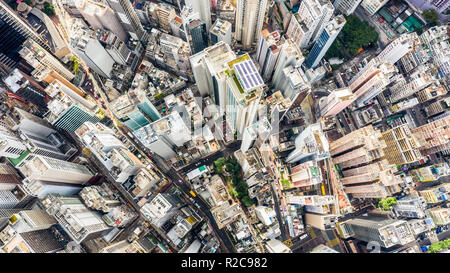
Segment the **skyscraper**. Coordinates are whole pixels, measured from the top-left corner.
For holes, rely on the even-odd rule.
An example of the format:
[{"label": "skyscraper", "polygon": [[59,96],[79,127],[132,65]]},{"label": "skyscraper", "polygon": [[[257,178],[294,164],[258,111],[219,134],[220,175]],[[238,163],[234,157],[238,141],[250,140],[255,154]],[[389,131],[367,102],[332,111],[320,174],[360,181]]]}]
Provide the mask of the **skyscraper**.
[{"label": "skyscraper", "polygon": [[406,164],[410,164],[424,159],[420,153],[419,149],[420,145],[412,134],[410,130],[406,124],[393,128],[382,133],[383,140],[386,142],[387,146],[384,150],[385,156],[389,163],[397,165]]},{"label": "skyscraper", "polygon": [[344,186],[344,190],[347,194],[351,194],[356,198],[384,198],[393,194],[401,190],[399,185],[404,182],[395,174],[396,170],[394,165],[390,165],[384,158],[383,148],[388,147],[382,138],[381,133],[375,129],[370,125],[354,131],[330,143],[330,153],[332,160],[336,167],[342,174],[341,182]]},{"label": "skyscraper", "polygon": [[261,32],[265,16],[267,0],[237,0],[237,5],[235,27],[235,39],[242,43],[244,49],[246,50],[250,49],[253,43],[259,39],[259,33]]},{"label": "skyscraper", "polygon": [[48,105],[49,110],[45,115],[45,119],[54,126],[59,129],[65,130],[69,132],[73,132],[81,126],[84,122],[89,121],[94,122],[100,121],[100,117],[96,116],[99,112],[94,110],[96,106],[82,98],[77,99],[65,94],[62,90],[64,85],[61,85],[61,89],[56,88],[52,96],[53,100]]},{"label": "skyscraper", "polygon": [[420,146],[420,150],[423,155],[429,155],[440,152],[447,154],[450,152],[450,116],[446,116],[429,123],[419,127],[412,129],[411,128],[411,132],[417,140],[417,141]]},{"label": "skyscraper", "polygon": [[232,41],[232,24],[229,22],[224,20],[218,19],[214,22],[214,23],[210,29],[210,41],[211,45],[213,45],[220,41],[224,41],[226,43],[230,45]]},{"label": "skyscraper", "polygon": [[107,1],[110,6],[115,12],[117,16],[120,20],[122,24],[126,31],[128,31],[132,38],[140,41],[146,43],[147,36],[148,36],[141,23],[138,16],[130,0],[108,0]]},{"label": "skyscraper", "polygon": [[50,50],[49,45],[37,34],[35,30],[30,27],[27,23],[23,21],[11,7],[2,0],[0,0],[0,7],[0,62],[10,67],[14,67],[16,63],[20,60],[19,54],[20,46],[26,39],[30,37],[46,50]]},{"label": "skyscraper", "polygon": [[122,41],[126,41],[128,36],[119,20],[113,10],[109,6],[105,5],[100,2],[96,2],[88,0],[76,0],[75,3],[77,8],[81,14],[84,18],[94,30],[102,29],[106,29],[112,32],[118,36]]},{"label": "skyscraper", "polygon": [[15,159],[20,157],[23,153],[27,151],[27,147],[23,144],[21,140],[15,133],[10,130],[6,124],[1,124],[4,122],[0,123],[0,156],[4,156],[6,157]]},{"label": "skyscraper", "polygon": [[82,184],[88,182],[94,175],[87,167],[79,164],[74,163],[42,156],[35,156],[32,160],[28,161],[20,170],[25,177],[30,181],[37,180],[41,180],[51,182],[63,183]]},{"label": "skyscraper", "polygon": [[200,19],[206,24],[206,29],[210,30],[211,26],[211,13],[210,0],[185,0],[186,7],[187,6],[192,7],[192,11],[199,14]]},{"label": "skyscraper", "polygon": [[[200,93],[203,96],[210,95],[214,101],[216,105],[225,105],[226,76],[227,77],[225,72],[228,68],[227,63],[235,59],[236,55],[232,50],[230,46],[224,42],[219,42],[216,44],[207,48],[203,51],[191,56],[190,59],[191,66],[196,83]],[[221,109],[222,115],[225,109]]]},{"label": "skyscraper", "polygon": [[336,38],[337,36],[344,26],[346,22],[344,16],[339,15],[334,18],[325,26],[320,35],[316,41],[309,54],[304,64],[309,68],[316,68],[319,63],[330,47]]},{"label": "skyscraper", "polygon": [[292,16],[292,17],[287,30],[287,36],[292,39],[299,48],[305,48],[317,40],[326,24],[328,23],[332,16],[334,11],[334,7],[329,0],[305,0],[301,2],[298,12]]},{"label": "skyscraper", "polygon": [[359,72],[351,79],[348,86],[355,96],[355,98],[360,105],[369,100],[373,98],[384,90],[383,88],[387,86],[391,81],[392,76],[397,72],[397,68],[392,64],[388,62],[381,63],[377,57],[375,57]]},{"label": "skyscraper", "polygon": [[187,24],[187,27],[189,35],[192,52],[194,54],[200,52],[205,49],[208,45],[208,30],[205,23],[198,19],[194,19]]},{"label": "skyscraper", "polygon": [[283,71],[287,66],[299,67],[303,62],[305,58],[303,56],[297,45],[293,41],[291,38],[285,40],[281,46],[279,56],[274,69],[274,73],[272,77],[272,83],[275,89],[279,89],[285,80],[283,76]]},{"label": "skyscraper", "polygon": [[251,125],[255,120],[257,112],[257,107],[261,98],[264,83],[249,55],[245,54],[228,63],[228,70],[224,72],[227,74],[226,85],[225,111],[226,119],[233,131],[242,134],[245,128]]},{"label": "skyscraper", "polygon": [[319,107],[321,116],[325,117],[329,117],[329,116],[333,117],[335,116],[353,102],[355,97],[351,91],[347,88],[342,88],[333,91],[326,97],[321,98],[319,101]]},{"label": "skyscraper", "polygon": [[24,43],[19,53],[22,58],[36,70],[32,72],[33,76],[40,72],[41,69],[49,68],[55,71],[69,81],[73,79],[76,76],[58,60],[42,47],[32,39],[28,38]]},{"label": "skyscraper", "polygon": [[85,241],[99,237],[103,233],[108,231],[112,228],[108,227],[98,212],[92,211],[85,206],[77,196],[62,196],[50,194],[44,199],[40,201],[46,212],[54,217],[64,231],[78,244],[79,244]]},{"label": "skyscraper", "polygon": [[264,80],[269,80],[271,77],[280,52],[280,45],[279,43],[281,36],[279,32],[275,31],[271,33],[266,29],[261,31],[261,37],[260,37],[257,49],[256,59],[260,67],[259,71],[261,75]]}]

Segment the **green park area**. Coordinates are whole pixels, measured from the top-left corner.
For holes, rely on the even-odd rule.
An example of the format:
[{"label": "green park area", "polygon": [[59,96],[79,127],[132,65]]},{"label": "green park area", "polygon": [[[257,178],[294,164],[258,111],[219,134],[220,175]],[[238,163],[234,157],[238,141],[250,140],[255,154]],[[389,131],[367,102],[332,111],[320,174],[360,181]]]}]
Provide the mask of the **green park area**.
[{"label": "green park area", "polygon": [[326,53],[325,58],[327,59],[335,57],[348,60],[352,58],[364,50],[369,48],[373,49],[377,49],[378,32],[366,21],[361,21],[357,16],[351,15],[346,17],[346,23],[337,38]]},{"label": "green park area", "polygon": [[247,208],[253,205],[253,201],[248,195],[248,185],[244,182],[242,173],[242,169],[240,165],[235,158],[231,157],[225,158],[222,157],[214,161],[214,168],[216,173],[224,177],[226,182],[227,181],[231,180],[233,188],[229,190],[231,195],[238,198]]}]

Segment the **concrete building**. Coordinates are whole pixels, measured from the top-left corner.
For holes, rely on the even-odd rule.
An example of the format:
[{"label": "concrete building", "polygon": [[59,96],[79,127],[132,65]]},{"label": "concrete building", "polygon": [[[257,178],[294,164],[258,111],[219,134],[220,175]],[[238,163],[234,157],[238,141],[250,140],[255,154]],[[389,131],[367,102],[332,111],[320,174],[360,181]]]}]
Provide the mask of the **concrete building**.
[{"label": "concrete building", "polygon": [[447,225],[450,223],[450,210],[449,208],[439,207],[435,207],[433,208],[428,210],[429,214],[430,214],[432,219],[435,224],[440,226]]},{"label": "concrete building", "polygon": [[235,38],[237,41],[242,43],[244,49],[247,50],[252,47],[253,43],[257,42],[259,38],[259,33],[261,32],[265,18],[266,8],[267,4],[267,0],[238,0],[236,4]]},{"label": "concrete building", "polygon": [[338,216],[337,215],[327,214],[326,215],[310,213],[305,213],[305,223],[310,226],[321,230],[327,230],[335,228],[336,226]]},{"label": "concrete building", "polygon": [[42,156],[35,156],[32,160],[28,161],[20,170],[25,177],[30,181],[35,180],[41,180],[51,182],[55,182],[79,184],[83,184],[89,181],[94,175],[87,167],[79,164],[74,163],[51,158]]},{"label": "concrete building", "polygon": [[371,60],[360,72],[353,77],[348,86],[356,98],[356,104],[361,105],[373,98],[382,92],[383,88],[387,86],[391,81],[391,77],[396,73],[397,69],[392,64],[387,62],[381,64],[377,57]]},{"label": "concrete building", "polygon": [[192,12],[197,13],[198,13],[200,18],[206,25],[206,29],[211,29],[211,6],[210,8],[211,3],[210,0],[185,0],[185,5],[192,8]]},{"label": "concrete building", "polygon": [[20,157],[21,155],[27,151],[27,147],[23,144],[21,139],[5,124],[0,124],[0,156],[8,157],[9,158],[16,159]]},{"label": "concrete building", "polygon": [[406,124],[402,125],[386,131],[382,133],[382,138],[386,143],[387,147],[383,149],[385,157],[390,164],[398,165],[405,164],[410,164],[424,159],[419,150],[420,147],[415,138]]},{"label": "concrete building", "polygon": [[271,78],[273,72],[280,52],[280,39],[281,37],[279,32],[275,31],[271,33],[266,29],[261,31],[261,37],[259,38],[259,42],[257,48],[256,56],[256,60],[259,64],[259,71],[263,79],[267,81]]},{"label": "concrete building", "polygon": [[32,72],[32,75],[36,74],[40,71],[45,68],[49,68],[60,74],[62,76],[67,80],[70,81],[76,76],[58,60],[36,42],[32,39],[28,38],[23,44],[21,49],[19,53],[22,58],[36,70]]},{"label": "concrete building", "polygon": [[313,161],[308,161],[303,163],[297,164],[290,169],[289,179],[289,188],[293,188],[306,187],[320,184],[322,180],[322,175],[321,171],[316,162],[312,160]]},{"label": "concrete building", "polygon": [[[449,44],[447,40],[448,38],[447,29],[447,25],[443,25],[437,26],[432,27],[420,35],[420,39],[426,46],[428,54],[430,54],[439,71],[442,75],[447,77],[450,72],[450,49]],[[442,2],[441,0],[436,2]]]},{"label": "concrete building", "polygon": [[75,4],[80,13],[83,17],[89,24],[94,30],[105,29],[110,31],[117,35],[122,41],[127,41],[128,36],[119,20],[116,16],[111,8],[103,3],[103,1],[99,1],[81,0],[76,0]]},{"label": "concrete building", "polygon": [[49,44],[27,23],[4,1],[0,1],[0,20],[3,27],[0,34],[2,38],[2,45],[0,48],[0,62],[8,67],[13,68],[20,59],[18,52],[18,45],[21,45],[26,39],[30,38],[32,39],[49,52],[51,50]]},{"label": "concrete building", "polygon": [[363,0],[335,0],[333,4],[335,8],[347,16],[348,16],[353,13],[358,6],[361,2]]},{"label": "concrete building", "polygon": [[167,221],[173,214],[178,208],[179,204],[175,203],[175,200],[169,196],[165,194],[158,193],[157,195],[152,198],[149,202],[144,204],[141,208],[141,213],[153,224],[159,227]]},{"label": "concrete building", "polygon": [[379,53],[377,57],[378,57],[380,62],[389,62],[392,64],[394,64],[407,54],[411,52],[417,45],[419,37],[415,31],[410,33],[406,33],[401,35],[401,36],[394,40],[385,47],[382,52]]},{"label": "concrete building", "polygon": [[325,245],[321,244],[317,246],[309,253],[339,253],[339,252]]},{"label": "concrete building", "polygon": [[357,198],[383,198],[391,195],[401,190],[399,184],[403,183],[399,176],[393,174],[396,172],[395,166],[389,164],[384,158],[384,154],[383,149],[386,148],[386,143],[381,138],[381,132],[375,131],[371,125],[359,129],[350,133],[339,139],[330,143],[330,153],[336,166],[338,171],[342,172],[343,177],[341,181],[344,186],[344,190],[347,194],[351,194]]},{"label": "concrete building", "polygon": [[7,77],[3,77],[3,81],[7,88],[7,91],[16,95],[32,103],[37,106],[40,110],[45,111],[47,108],[47,102],[49,101],[49,97],[45,92],[43,87],[31,77],[17,68],[13,69]]},{"label": "concrete building", "polygon": [[319,101],[319,107],[321,116],[326,117],[334,117],[353,102],[355,97],[349,88],[342,88],[333,91],[326,97],[321,98]]},{"label": "concrete building", "polygon": [[132,65],[133,55],[132,51],[131,51],[121,38],[111,31],[103,30],[97,30],[97,37],[100,42],[104,45],[106,50],[116,63],[123,65]]},{"label": "concrete building", "polygon": [[274,68],[274,72],[272,78],[272,83],[275,89],[276,90],[280,90],[282,85],[286,79],[284,77],[283,71],[285,68],[290,66],[295,67],[300,67],[304,60],[305,59],[302,54],[298,47],[291,38],[285,40],[281,46],[279,55],[276,64]]},{"label": "concrete building", "polygon": [[293,101],[302,94],[306,94],[311,89],[311,85],[308,80],[307,76],[303,71],[301,67],[287,66],[289,67],[284,68],[282,72],[281,80],[278,89],[281,90],[283,97],[284,97]]},{"label": "concrete building", "polygon": [[298,12],[292,16],[287,32],[287,36],[292,39],[299,48],[305,48],[307,47],[318,39],[324,28],[328,23],[332,17],[334,12],[334,8],[330,1],[326,0],[306,0],[301,2]]},{"label": "concrete building", "polygon": [[320,122],[309,126],[296,137],[295,142],[295,150],[290,153],[286,159],[286,162],[291,163],[308,161],[312,159],[318,161],[322,160],[329,157],[329,145],[327,140],[320,126]]},{"label": "concrete building", "polygon": [[170,6],[163,3],[149,3],[149,5],[153,5],[154,7],[152,11],[150,9],[148,12],[152,13],[155,18],[156,16],[157,22],[161,28],[167,31],[171,31],[171,21],[177,16],[174,8]]},{"label": "concrete building", "polygon": [[228,70],[224,72],[227,74],[226,84],[226,88],[225,111],[226,119],[232,130],[240,135],[243,133],[244,129],[254,123],[257,112],[257,107],[261,98],[264,85],[264,83],[255,66],[248,54],[245,54],[228,63]]},{"label": "concrete building", "polygon": [[94,32],[85,26],[83,22],[77,19],[72,25],[72,29],[71,46],[75,53],[93,70],[103,77],[110,78],[113,67],[115,61],[109,54],[97,39],[97,38]]},{"label": "concrete building", "polygon": [[[200,93],[203,96],[209,95],[214,100],[215,104],[221,106],[225,105],[226,83],[227,76],[225,72],[228,68],[227,64],[236,58],[236,54],[232,50],[230,46],[224,42],[218,42],[218,43],[205,49],[205,50],[190,57],[191,68]],[[221,108],[221,114],[224,114],[225,108]]]},{"label": "concrete building", "polygon": [[191,44],[191,49],[193,55],[202,51],[206,48],[208,47],[208,29],[206,28],[206,24],[200,20],[196,19],[195,19],[191,21],[186,25],[186,26],[190,44]]},{"label": "concrete building", "polygon": [[402,76],[397,77],[397,79],[392,86],[389,87],[391,94],[390,98],[392,102],[396,102],[409,97],[413,95],[417,92],[425,88],[433,83],[434,81],[433,77],[428,73],[417,73],[406,79]]},{"label": "concrete building", "polygon": [[405,245],[415,240],[413,233],[407,222],[403,220],[389,219],[382,217],[369,216],[365,217],[360,216],[349,220],[344,223],[346,229],[350,231],[351,237],[367,242],[372,242],[374,241],[379,243],[381,247],[388,248],[397,245]]},{"label": "concrete building", "polygon": [[191,131],[186,125],[178,112],[172,112],[172,113],[156,121],[133,132],[134,135],[143,146],[162,157],[168,160],[176,156],[175,149],[182,146],[192,138]]},{"label": "concrete building", "polygon": [[444,183],[446,184],[439,185],[426,189],[419,191],[419,195],[423,197],[427,203],[428,204],[433,204],[441,202],[447,200],[450,190],[450,183]]},{"label": "concrete building", "polygon": [[212,26],[209,31],[209,35],[210,41],[211,46],[216,44],[217,42],[222,41],[230,45],[231,45],[232,41],[232,24],[229,22],[224,20],[218,19],[217,19]]},{"label": "concrete building", "polygon": [[398,217],[413,218],[425,218],[426,216],[425,212],[426,206],[426,202],[424,198],[419,196],[416,197],[410,196],[396,201],[396,205],[393,206],[393,210]]},{"label": "concrete building", "polygon": [[117,16],[120,20],[124,28],[130,35],[134,40],[139,40],[145,44],[146,43],[147,35],[131,2],[127,0],[106,0],[109,5],[115,12]]},{"label": "concrete building", "polygon": [[450,149],[450,116],[446,116],[441,118],[419,127],[410,130],[412,134],[413,134],[417,141],[420,146],[420,151],[424,156],[429,155],[440,152],[444,153],[448,153]]},{"label": "concrete building", "polygon": [[309,68],[316,68],[319,64],[323,57],[326,53],[344,26],[346,22],[344,16],[338,15],[326,24],[313,46],[304,64]]},{"label": "concrete building", "polygon": [[389,0],[363,0],[361,4],[361,6],[369,15],[373,15],[385,5]]},{"label": "concrete building", "polygon": [[269,253],[292,253],[291,249],[289,248],[284,244],[280,241],[276,239],[270,239],[272,240],[267,241],[265,245],[266,248]]},{"label": "concrete building", "polygon": [[99,214],[88,209],[81,201],[78,197],[74,197],[54,195],[51,194],[40,201],[46,212],[54,217],[61,227],[77,244],[99,237],[103,234],[111,230],[111,227],[107,226]]}]

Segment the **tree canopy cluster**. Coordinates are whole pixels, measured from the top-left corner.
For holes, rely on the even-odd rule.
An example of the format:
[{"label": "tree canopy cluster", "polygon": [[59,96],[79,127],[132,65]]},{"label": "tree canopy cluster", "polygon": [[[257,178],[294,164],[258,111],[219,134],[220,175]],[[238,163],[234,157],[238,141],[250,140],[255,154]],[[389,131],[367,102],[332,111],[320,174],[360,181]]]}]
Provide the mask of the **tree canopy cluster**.
[{"label": "tree canopy cluster", "polygon": [[430,245],[429,249],[427,250],[431,253],[437,253],[441,251],[442,250],[446,250],[450,248],[450,239],[445,239],[447,240],[437,242]]},{"label": "tree canopy cluster", "polygon": [[[361,21],[357,16],[353,15],[346,16],[346,23],[336,39],[331,46],[324,57],[328,59],[333,57],[342,58],[349,58],[357,55],[360,51],[360,49],[374,48],[378,47],[377,42],[379,34],[367,21]],[[347,56],[344,52],[348,52],[351,56]]]},{"label": "tree canopy cluster", "polygon": [[55,15],[54,6],[51,4],[47,2],[44,2],[43,7],[44,5],[43,9],[41,9],[42,12],[49,16],[51,16]]},{"label": "tree canopy cluster", "polygon": [[422,17],[429,23],[434,23],[439,19],[439,15],[435,10],[431,9],[430,9],[422,12]]},{"label": "tree canopy cluster", "polygon": [[232,183],[235,190],[237,194],[237,198],[247,207],[253,206],[253,201],[248,195],[248,186],[243,180],[241,169],[240,165],[235,158],[231,157],[226,158],[226,159],[222,157],[214,161],[214,166],[216,174],[223,174],[224,166],[226,171],[229,175],[230,173]]},{"label": "tree canopy cluster", "polygon": [[378,203],[378,208],[380,208],[384,211],[388,211],[390,210],[392,206],[396,204],[396,198],[394,197],[389,197],[383,200],[380,200]]}]

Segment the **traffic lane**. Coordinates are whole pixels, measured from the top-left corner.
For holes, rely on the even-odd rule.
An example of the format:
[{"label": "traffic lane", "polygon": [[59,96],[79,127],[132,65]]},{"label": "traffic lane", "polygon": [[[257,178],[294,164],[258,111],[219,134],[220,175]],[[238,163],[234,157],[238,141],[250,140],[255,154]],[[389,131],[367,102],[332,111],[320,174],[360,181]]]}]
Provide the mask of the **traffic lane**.
[{"label": "traffic lane", "polygon": [[[210,211],[209,207],[203,202],[203,200],[198,197],[191,197],[194,201],[193,205],[198,204],[199,211],[201,215],[205,218],[208,218],[209,221],[212,226],[214,231],[216,235],[220,241],[222,246],[230,253],[234,253],[234,248],[227,234],[221,229],[219,229],[215,220],[215,219]],[[187,193],[188,188],[186,187],[178,187],[181,188],[186,195],[189,195],[188,191]],[[179,184],[179,182],[177,186],[181,186]]]},{"label": "traffic lane", "polygon": [[208,205],[206,205],[202,199],[198,197],[193,197],[190,193],[191,189],[186,182],[181,183],[178,181],[184,181],[179,174],[172,170],[167,173],[172,180],[175,185],[179,188],[187,195],[192,197],[196,204],[198,204],[200,208],[200,213],[207,217],[213,228],[215,232],[221,241],[223,246],[231,253],[234,253],[234,249],[233,245],[229,239],[227,234],[223,230],[219,229],[215,220],[212,214]]}]

